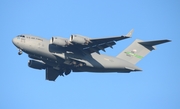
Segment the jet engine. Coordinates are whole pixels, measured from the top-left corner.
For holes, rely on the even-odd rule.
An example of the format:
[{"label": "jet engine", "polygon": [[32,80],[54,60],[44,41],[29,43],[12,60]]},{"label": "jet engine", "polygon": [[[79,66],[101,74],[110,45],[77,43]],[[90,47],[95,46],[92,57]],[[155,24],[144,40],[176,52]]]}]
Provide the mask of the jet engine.
[{"label": "jet engine", "polygon": [[29,60],[28,65],[28,66],[32,68],[42,70],[40,69],[45,69],[46,65],[43,61],[37,60]]},{"label": "jet engine", "polygon": [[69,40],[64,38],[58,37],[52,37],[50,41],[50,44],[52,44],[64,47],[69,46],[67,45],[71,44]]},{"label": "jet engine", "polygon": [[71,42],[83,45],[87,45],[91,42],[89,38],[84,36],[78,35],[71,35],[70,39],[70,43]]}]

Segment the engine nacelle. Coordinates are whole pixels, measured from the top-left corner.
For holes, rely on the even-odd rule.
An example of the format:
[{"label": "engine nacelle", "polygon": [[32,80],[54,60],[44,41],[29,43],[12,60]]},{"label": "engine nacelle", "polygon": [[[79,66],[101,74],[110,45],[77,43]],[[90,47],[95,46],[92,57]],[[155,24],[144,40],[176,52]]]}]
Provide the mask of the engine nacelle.
[{"label": "engine nacelle", "polygon": [[32,68],[42,70],[40,69],[45,69],[46,68],[46,64],[42,61],[38,60],[29,60],[28,65],[28,66]]},{"label": "engine nacelle", "polygon": [[64,47],[68,46],[70,43],[71,42],[67,39],[59,37],[52,37],[50,41],[50,44],[52,44]]},{"label": "engine nacelle", "polygon": [[91,42],[89,38],[84,36],[78,35],[71,35],[70,39],[70,43],[71,42],[83,45],[87,45]]}]

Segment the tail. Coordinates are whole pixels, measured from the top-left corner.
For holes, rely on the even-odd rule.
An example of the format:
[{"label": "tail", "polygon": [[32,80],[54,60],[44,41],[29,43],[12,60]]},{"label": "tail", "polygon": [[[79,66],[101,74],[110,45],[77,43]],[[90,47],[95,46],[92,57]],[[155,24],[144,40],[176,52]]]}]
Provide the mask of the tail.
[{"label": "tail", "polygon": [[120,58],[129,62],[133,64],[136,64],[138,62],[144,57],[151,51],[155,49],[155,45],[161,44],[163,43],[170,42],[170,40],[164,40],[148,41],[143,41],[138,39],[137,38],[134,42],[123,51],[119,54],[118,53],[117,58]]}]

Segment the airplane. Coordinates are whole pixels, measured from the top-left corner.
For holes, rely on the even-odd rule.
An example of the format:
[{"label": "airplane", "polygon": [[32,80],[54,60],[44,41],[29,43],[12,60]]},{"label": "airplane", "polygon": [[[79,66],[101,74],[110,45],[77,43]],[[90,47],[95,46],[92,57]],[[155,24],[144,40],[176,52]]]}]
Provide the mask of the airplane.
[{"label": "airplane", "polygon": [[155,45],[165,43],[171,41],[166,39],[164,40],[144,41],[137,39],[130,45],[115,57],[110,56],[100,53],[100,50],[106,52],[105,49],[109,47],[112,48],[116,43],[118,41],[132,37],[133,29],[126,35],[117,36],[113,37],[97,38],[89,38],[89,37],[77,34],[72,34],[69,39],[57,36],[53,37],[49,40],[39,37],[31,35],[27,35],[25,34],[19,35],[12,40],[13,43],[19,50],[18,54],[20,55],[24,52],[32,59],[28,61],[28,66],[31,68],[38,69],[40,70],[45,69],[46,80],[55,81],[58,76],[62,76],[70,74],[72,72],[83,72],[106,73],[111,73],[115,72],[120,73],[128,73],[136,71],[143,71],[135,64],[146,56],[150,51],[155,50]]}]

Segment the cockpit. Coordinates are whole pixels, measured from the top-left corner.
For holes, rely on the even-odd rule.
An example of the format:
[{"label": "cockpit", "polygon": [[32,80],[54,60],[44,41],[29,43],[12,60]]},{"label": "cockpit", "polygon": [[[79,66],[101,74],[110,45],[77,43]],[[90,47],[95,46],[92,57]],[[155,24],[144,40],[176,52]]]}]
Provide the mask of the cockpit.
[{"label": "cockpit", "polygon": [[25,36],[23,35],[19,35],[16,37],[21,37],[25,38]]}]

